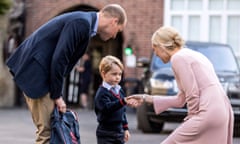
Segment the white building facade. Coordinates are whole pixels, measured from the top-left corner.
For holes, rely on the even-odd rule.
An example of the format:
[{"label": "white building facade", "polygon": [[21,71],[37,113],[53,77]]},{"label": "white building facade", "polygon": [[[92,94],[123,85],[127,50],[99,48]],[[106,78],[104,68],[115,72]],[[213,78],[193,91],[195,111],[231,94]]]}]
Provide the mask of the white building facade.
[{"label": "white building facade", "polygon": [[212,42],[223,43],[228,44],[232,47],[234,51],[236,56],[240,59],[240,0],[165,0],[164,3],[165,4],[164,8],[164,25],[168,25],[173,26],[181,33],[185,40]]}]

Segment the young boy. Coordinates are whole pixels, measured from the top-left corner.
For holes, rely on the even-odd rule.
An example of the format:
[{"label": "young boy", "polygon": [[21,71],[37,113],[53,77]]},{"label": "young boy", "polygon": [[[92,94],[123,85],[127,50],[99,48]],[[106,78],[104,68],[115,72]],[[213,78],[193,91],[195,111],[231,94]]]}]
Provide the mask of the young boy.
[{"label": "young boy", "polygon": [[118,83],[122,80],[121,79],[123,71],[123,65],[119,59],[113,56],[105,56],[101,61],[99,66],[99,70],[103,81],[102,85],[98,89],[95,98],[95,112],[97,116],[98,126],[96,131],[97,141],[98,144],[124,144],[129,139],[130,135],[128,128],[128,123],[126,117],[126,110],[125,105],[127,104],[125,94]]}]

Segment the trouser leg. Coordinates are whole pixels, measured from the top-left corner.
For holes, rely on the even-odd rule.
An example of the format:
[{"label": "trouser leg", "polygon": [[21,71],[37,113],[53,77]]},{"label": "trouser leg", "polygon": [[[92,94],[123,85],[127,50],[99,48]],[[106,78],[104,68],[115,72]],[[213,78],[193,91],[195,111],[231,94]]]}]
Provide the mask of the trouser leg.
[{"label": "trouser leg", "polygon": [[54,102],[50,97],[49,93],[44,96],[40,98],[37,99],[33,99],[28,97],[24,94],[28,107],[32,115],[33,122],[37,128],[36,135],[37,136],[36,140],[36,144],[49,144],[50,136],[51,132],[51,128],[50,123],[51,113],[53,112],[54,106]]}]

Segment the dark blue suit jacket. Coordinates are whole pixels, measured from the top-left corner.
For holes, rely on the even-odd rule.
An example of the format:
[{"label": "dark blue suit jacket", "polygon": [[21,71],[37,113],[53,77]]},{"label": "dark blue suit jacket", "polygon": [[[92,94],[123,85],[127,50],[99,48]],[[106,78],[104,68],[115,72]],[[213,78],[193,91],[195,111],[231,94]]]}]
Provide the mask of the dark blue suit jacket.
[{"label": "dark blue suit jacket", "polygon": [[39,28],[26,39],[16,50],[12,56],[8,59],[7,64],[13,76],[16,83],[19,87],[25,94],[31,98],[39,98],[49,92],[52,99],[59,98],[62,94],[62,92],[64,77],[71,72],[72,69],[79,59],[85,52],[89,42],[97,17],[96,12],[73,12],[61,15],[54,18]]}]

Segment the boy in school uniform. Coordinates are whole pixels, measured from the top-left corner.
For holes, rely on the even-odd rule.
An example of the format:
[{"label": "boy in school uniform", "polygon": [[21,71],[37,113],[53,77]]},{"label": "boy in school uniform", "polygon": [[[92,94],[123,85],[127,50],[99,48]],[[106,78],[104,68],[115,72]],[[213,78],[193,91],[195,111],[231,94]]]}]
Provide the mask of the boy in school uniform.
[{"label": "boy in school uniform", "polygon": [[123,90],[119,84],[121,80],[122,75],[123,71],[123,65],[119,59],[113,56],[105,56],[101,61],[99,66],[99,70],[103,81],[102,85],[97,90],[95,98],[95,112],[97,116],[98,126],[96,131],[97,141],[98,144],[123,144],[129,140],[130,134],[128,128],[128,124],[126,116],[126,110],[125,106],[127,105],[127,99]]}]

